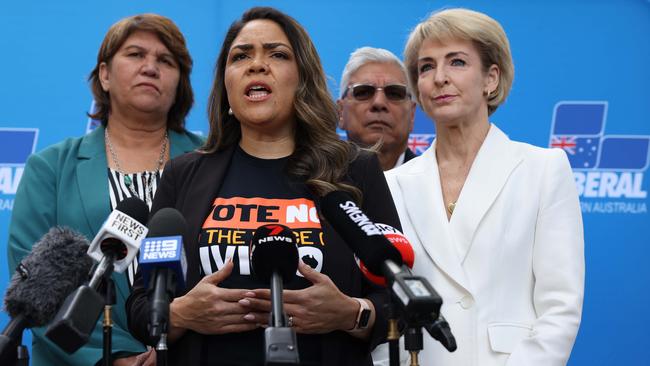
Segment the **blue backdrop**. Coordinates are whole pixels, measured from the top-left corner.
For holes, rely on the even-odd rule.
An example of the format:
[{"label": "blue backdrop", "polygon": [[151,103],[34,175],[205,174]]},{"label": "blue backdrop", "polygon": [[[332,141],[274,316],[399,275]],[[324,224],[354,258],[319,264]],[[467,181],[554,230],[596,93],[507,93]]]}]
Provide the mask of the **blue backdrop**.
[{"label": "blue backdrop", "polygon": [[[502,23],[511,42],[516,72],[510,99],[490,118],[514,139],[542,146],[564,147],[572,162],[581,199],[585,227],[587,276],[583,320],[569,365],[650,365],[650,310],[650,267],[646,263],[650,253],[647,172],[650,105],[647,86],[650,81],[650,0],[585,0],[508,2],[488,1],[312,1],[308,2],[278,1],[257,2],[249,1],[167,1],[145,2],[119,0],[97,3],[82,1],[53,2],[44,1],[0,2],[0,202],[0,294],[4,294],[8,278],[5,246],[15,191],[27,155],[68,137],[85,133],[88,121],[85,115],[93,101],[85,78],[93,67],[98,49],[108,27],[120,18],[142,12],[155,12],[172,18],[185,34],[195,63],[192,80],[197,100],[187,123],[190,130],[207,132],[206,107],[214,62],[227,26],[251,5],[274,5],[295,17],[309,31],[321,55],[333,94],[337,95],[339,76],[350,52],[361,46],[383,47],[401,55],[409,30],[429,13],[442,7],[461,6],[483,11]],[[410,146],[420,151],[432,140],[433,126],[420,112]],[[0,327],[9,320],[5,314],[0,314]]]}]

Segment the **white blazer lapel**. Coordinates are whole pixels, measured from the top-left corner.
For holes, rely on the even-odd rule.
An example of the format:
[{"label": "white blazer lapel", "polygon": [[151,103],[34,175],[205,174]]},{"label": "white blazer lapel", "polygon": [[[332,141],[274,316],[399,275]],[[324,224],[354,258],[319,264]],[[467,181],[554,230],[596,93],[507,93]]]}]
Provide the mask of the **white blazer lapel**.
[{"label": "white blazer lapel", "polygon": [[502,189],[511,173],[522,160],[522,156],[517,153],[508,137],[494,125],[492,125],[474,161],[460,195],[450,222],[452,235],[461,250],[461,264],[465,259],[472,245],[474,235],[482,219],[486,214]]},{"label": "white blazer lapel", "polygon": [[421,156],[411,163],[411,168],[395,176],[407,209],[408,219],[412,224],[419,241],[432,261],[444,272],[461,286],[469,291],[467,278],[461,266],[457,251],[453,244],[441,193],[439,173],[435,153],[435,140],[431,147]]}]

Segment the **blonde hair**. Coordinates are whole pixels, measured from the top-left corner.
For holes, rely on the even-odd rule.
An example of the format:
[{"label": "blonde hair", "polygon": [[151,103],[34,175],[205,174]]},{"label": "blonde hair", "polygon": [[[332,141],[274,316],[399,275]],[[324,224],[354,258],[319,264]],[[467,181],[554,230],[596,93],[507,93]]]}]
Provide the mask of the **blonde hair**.
[{"label": "blonde hair", "polygon": [[514,67],[508,39],[502,27],[497,21],[483,13],[461,8],[454,8],[435,12],[425,20],[417,25],[408,38],[404,53],[405,62],[408,72],[408,78],[417,100],[420,104],[419,91],[417,87],[418,75],[418,54],[423,42],[428,39],[443,41],[456,38],[473,42],[480,56],[484,72],[488,71],[491,65],[496,65],[499,69],[499,82],[496,90],[488,94],[488,114],[490,115],[504,102],[510,91],[514,77]]}]

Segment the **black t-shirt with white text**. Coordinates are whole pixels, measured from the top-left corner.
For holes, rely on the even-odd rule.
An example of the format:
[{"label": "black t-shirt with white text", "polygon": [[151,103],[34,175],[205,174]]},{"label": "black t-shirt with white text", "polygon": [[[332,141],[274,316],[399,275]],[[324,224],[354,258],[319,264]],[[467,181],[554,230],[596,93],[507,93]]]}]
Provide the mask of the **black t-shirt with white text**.
[{"label": "black t-shirt with white text", "polygon": [[[269,288],[268,284],[258,280],[252,275],[249,260],[249,244],[256,228],[266,224],[276,223],[288,226],[296,233],[299,255],[303,262],[320,272],[329,254],[325,245],[321,226],[312,196],[304,183],[293,180],[286,174],[285,169],[288,158],[274,159],[260,159],[249,155],[238,147],[234,153],[222,186],[212,204],[212,209],[204,222],[199,239],[199,255],[202,275],[212,274],[224,266],[229,257],[233,259],[234,268],[231,275],[218,285],[223,288],[244,289]],[[255,366],[264,364],[264,330],[259,328],[247,332],[205,336],[202,351],[202,365],[222,365]],[[321,335],[297,334],[301,365],[319,365],[321,358]],[[304,289],[312,284],[301,276],[297,276],[283,285],[285,289]]]}]

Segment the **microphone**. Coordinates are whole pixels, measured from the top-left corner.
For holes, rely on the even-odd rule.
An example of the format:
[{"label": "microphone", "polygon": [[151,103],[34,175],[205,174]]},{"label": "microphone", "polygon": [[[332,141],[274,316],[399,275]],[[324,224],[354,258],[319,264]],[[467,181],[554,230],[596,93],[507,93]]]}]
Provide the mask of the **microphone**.
[{"label": "microphone", "polygon": [[399,251],[387,241],[380,229],[376,226],[356,204],[350,195],[341,191],[332,191],[324,196],[321,200],[321,212],[352,251],[365,265],[368,271],[377,276],[384,276],[384,262],[389,261],[399,266],[403,266],[403,261]]},{"label": "microphone", "polygon": [[106,304],[105,298],[98,292],[103,279],[109,278],[113,271],[122,272],[126,269],[137,253],[141,242],[148,230],[144,224],[148,215],[148,207],[141,199],[130,197],[118,203],[115,209],[110,214],[91,243],[87,253],[90,257],[99,262],[92,271],[89,283],[81,286],[67,297],[50,325],[45,332],[45,336],[69,354],[73,353],[86,344]]},{"label": "microphone", "polygon": [[173,208],[163,208],[155,213],[149,223],[148,237],[143,240],[139,258],[139,269],[142,273],[145,286],[147,286],[150,305],[150,314],[149,331],[151,339],[157,343],[162,335],[168,333],[169,305],[173,299],[177,288],[181,290],[185,287],[185,279],[187,271],[187,264],[181,236],[186,232],[187,225],[185,219],[179,211]]},{"label": "microphone", "polygon": [[441,298],[424,278],[413,276],[405,265],[399,250],[388,241],[381,231],[365,214],[356,204],[348,193],[340,191],[332,191],[324,196],[321,201],[321,210],[325,218],[329,221],[345,242],[373,275],[386,277],[392,291],[405,313],[410,314],[429,312],[438,313],[442,302]]},{"label": "microphone", "polygon": [[99,280],[110,267],[116,272],[121,273],[126,269],[136,256],[142,239],[146,236],[148,230],[146,224],[149,213],[148,205],[137,197],[130,197],[118,203],[98,232],[92,242],[88,250],[88,255],[99,263],[90,282],[90,287],[95,288]]},{"label": "microphone", "polygon": [[[393,296],[402,311],[406,315],[408,323],[425,327],[433,337],[442,343],[450,351],[456,350],[455,340],[446,321],[440,314],[442,299],[425,278],[418,276],[414,276],[404,264],[410,262],[412,267],[413,260],[409,258],[412,247],[408,241],[403,235],[392,237],[399,244],[396,248],[384,235],[381,228],[389,231],[394,228],[384,224],[375,225],[356,204],[350,195],[341,191],[332,191],[324,196],[321,201],[321,210],[324,216],[331,224],[358,258],[365,264],[368,273],[377,276],[369,279],[376,283],[381,282],[382,275],[386,278]],[[403,259],[401,252],[407,254]],[[393,236],[388,234],[389,238]]]},{"label": "microphone", "polygon": [[24,329],[43,326],[51,320],[67,295],[84,282],[93,262],[86,254],[89,243],[84,236],[67,228],[55,227],[49,230],[33,247],[31,251],[18,265],[5,294],[4,302],[6,310],[12,319],[0,336],[0,364],[10,364],[17,345]]},{"label": "microphone", "polygon": [[282,294],[283,290],[283,282],[287,282],[294,278],[298,267],[299,259],[295,233],[289,228],[283,225],[275,224],[267,224],[259,227],[255,232],[250,243],[250,261],[253,274],[259,279],[270,284],[272,312],[271,313],[270,326],[265,329],[265,365],[276,365],[299,364],[299,356],[296,337],[294,329],[287,326],[286,315],[283,310]]},{"label": "microphone", "polygon": [[299,259],[295,233],[289,228],[283,225],[275,224],[267,224],[259,227],[255,232],[251,240],[249,253],[252,269],[255,276],[262,281],[268,283],[272,283],[273,274],[277,274],[282,279],[282,283],[290,281],[294,277],[298,267]]},{"label": "microphone", "polygon": [[[398,230],[390,225],[377,223],[377,227],[392,246],[396,248],[399,252],[403,262],[409,269],[413,268],[415,256],[412,246],[406,237]],[[363,261],[359,260],[357,261],[361,271],[368,280],[375,284],[384,287],[388,286],[387,285],[385,278],[374,274],[368,270]]]},{"label": "microphone", "polygon": [[[428,317],[424,314],[422,321],[424,324],[423,326],[432,337],[440,342],[448,351],[453,352],[457,347],[455,339],[448,323],[442,314],[438,314],[437,318],[434,312]],[[398,249],[401,254],[405,264],[408,268],[409,274],[414,264],[415,254],[412,246],[406,237],[398,230],[389,225],[378,223],[377,227],[383,232],[385,237]],[[370,272],[368,278],[373,275]]]}]

